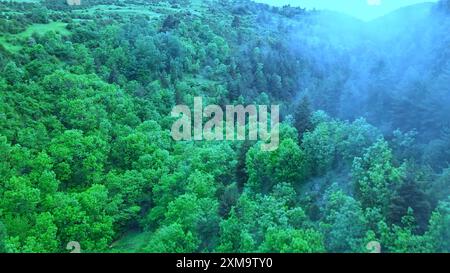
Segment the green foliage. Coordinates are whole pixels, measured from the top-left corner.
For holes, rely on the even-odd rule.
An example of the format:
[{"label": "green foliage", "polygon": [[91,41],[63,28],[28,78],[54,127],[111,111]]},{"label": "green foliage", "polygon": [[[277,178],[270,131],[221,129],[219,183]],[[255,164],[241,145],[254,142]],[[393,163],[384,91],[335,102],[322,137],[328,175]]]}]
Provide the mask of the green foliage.
[{"label": "green foliage", "polygon": [[269,229],[266,234],[264,242],[260,249],[261,252],[270,253],[276,252],[285,253],[316,253],[325,252],[325,249],[322,236],[319,232],[312,230],[285,230]]},{"label": "green foliage", "polygon": [[8,251],[8,249],[6,243],[7,237],[7,233],[6,228],[2,222],[0,222],[0,253],[7,253]]},{"label": "green foliage", "polygon": [[[216,251],[223,252],[238,252],[245,253],[254,252],[258,250],[262,251],[287,252],[306,252],[323,251],[323,239],[320,233],[311,229],[311,226],[303,210],[299,207],[295,207],[295,192],[291,185],[285,184],[276,186],[273,194],[264,196],[259,194],[253,197],[246,193],[242,194],[237,203],[232,209],[227,219],[222,220],[220,227],[220,231],[219,244]],[[277,237],[283,240],[278,246],[276,243]],[[290,240],[289,235],[294,235],[295,239]],[[283,249],[275,247],[283,245]],[[257,222],[253,219],[259,219]]]},{"label": "green foliage", "polygon": [[449,226],[450,222],[450,206],[448,201],[440,203],[439,207],[433,213],[430,219],[429,229],[426,235],[433,246],[433,250],[437,252],[448,253],[450,252],[450,246],[448,238],[449,238],[450,234]]},{"label": "green foliage", "polygon": [[157,230],[154,235],[149,242],[147,247],[144,248],[145,251],[151,253],[191,253],[196,251],[198,246],[198,240],[193,236],[191,232],[185,232],[180,224],[176,223],[169,226],[164,226]]},{"label": "green foliage", "polygon": [[355,157],[352,168],[352,176],[354,180],[356,191],[364,208],[369,207],[377,207],[385,210],[393,190],[395,186],[399,185],[401,183],[404,176],[404,168],[394,166],[392,152],[387,143],[384,139],[379,139],[374,145],[367,149],[367,150],[363,157]]},{"label": "green foliage", "polygon": [[332,169],[338,162],[343,161],[348,164],[356,157],[362,156],[365,149],[372,145],[380,134],[377,129],[370,125],[363,119],[359,119],[351,123],[334,120],[329,120],[328,117],[319,112],[313,118],[315,125],[315,129],[304,134],[302,145],[314,169],[314,174],[322,174]]},{"label": "green foliage", "polygon": [[[447,89],[450,79],[448,40],[448,18],[444,1],[433,11],[434,21],[429,23],[405,20],[413,25],[420,35],[396,35],[384,42],[370,36],[364,26],[336,31],[329,23],[334,16],[291,7],[272,8],[249,1],[155,1],[83,0],[82,7],[68,6],[64,0],[26,2],[0,1],[0,206],[0,252],[54,253],[67,251],[66,246],[69,241],[79,241],[83,252],[281,252],[285,253],[336,252],[367,252],[368,241],[380,241],[383,252],[449,252],[450,139]],[[280,104],[280,142],[277,151],[265,152],[256,141],[176,142],[170,136],[172,108],[178,104],[190,105],[196,96],[202,96],[206,104]],[[426,72],[419,60],[426,60],[434,67]],[[408,59],[408,70],[393,66]],[[407,54],[420,50],[422,58],[412,58]],[[399,52],[405,45],[412,50]],[[360,36],[369,40],[361,44]],[[411,43],[409,36],[419,39]]]},{"label": "green foliage", "polygon": [[324,232],[325,236],[325,244],[328,251],[341,253],[344,252],[360,252],[364,244],[364,238],[367,230],[366,226],[367,222],[360,203],[353,198],[344,194],[342,191],[329,191],[326,196],[326,203],[323,209],[323,221],[321,224],[321,228]]},{"label": "green foliage", "polygon": [[311,130],[313,126],[311,121],[312,113],[312,112],[309,100],[307,97],[304,97],[299,104],[295,110],[294,117],[295,121],[294,125],[297,130],[299,134],[299,139],[301,139],[301,137],[304,133],[309,131]]},{"label": "green foliage", "polygon": [[261,150],[260,144],[257,144],[250,149],[247,154],[246,166],[249,177],[249,183],[255,192],[269,192],[277,183],[284,182],[289,183],[293,185],[302,183],[307,177],[309,173],[309,166],[304,152],[293,139],[288,138],[281,141],[277,150],[269,154],[266,152]]}]

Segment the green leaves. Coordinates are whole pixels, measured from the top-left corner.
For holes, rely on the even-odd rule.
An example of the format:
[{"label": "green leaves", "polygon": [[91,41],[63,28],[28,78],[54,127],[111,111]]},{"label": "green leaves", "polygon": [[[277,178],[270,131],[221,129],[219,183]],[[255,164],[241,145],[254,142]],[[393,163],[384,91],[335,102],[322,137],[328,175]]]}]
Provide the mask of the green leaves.
[{"label": "green leaves", "polygon": [[[422,74],[415,58],[409,59],[408,70],[395,69],[394,63],[405,63],[373,46],[374,40],[353,50],[359,40],[334,37],[328,25],[311,22],[308,11],[294,8],[269,8],[251,3],[203,1],[201,7],[186,1],[168,7],[158,2],[141,9],[138,3],[121,2],[117,9],[92,8],[88,3],[85,13],[71,12],[63,0],[56,3],[45,1],[52,14],[34,4],[20,5],[3,1],[8,14],[0,24],[0,252],[66,252],[67,242],[78,241],[84,252],[118,251],[115,245],[124,245],[127,251],[173,252],[365,252],[368,241],[379,241],[386,252],[449,252],[449,205],[444,201],[450,193],[449,134],[443,127],[449,121],[447,92],[450,73],[445,39],[435,43],[428,39],[446,31],[447,24],[426,26],[427,34],[416,43],[437,60],[434,68]],[[280,142],[277,151],[263,153],[256,142],[174,142],[169,133],[173,120],[169,113],[175,104],[190,104],[195,96],[202,96],[207,104],[277,104],[281,106]],[[139,244],[127,244],[128,234],[144,233]],[[294,36],[289,34],[292,29],[299,29]],[[212,13],[199,14],[204,8]],[[414,49],[417,45],[403,42]],[[377,129],[360,116],[366,117]]]},{"label": "green leaves", "polygon": [[377,129],[369,124],[363,119],[358,119],[352,123],[344,122],[337,120],[331,120],[326,116],[321,116],[324,114],[319,111],[312,116],[313,121],[317,119],[316,125],[314,130],[305,133],[302,141],[302,145],[308,157],[309,161],[313,167],[314,173],[320,175],[324,174],[343,161],[343,163],[351,164],[354,158],[362,156],[365,149],[372,145],[380,135]]},{"label": "green leaves", "polygon": [[199,242],[193,235],[191,232],[185,232],[180,224],[175,223],[171,225],[162,227],[156,231],[149,242],[147,247],[143,248],[146,252],[155,253],[191,253],[197,251]]},{"label": "green leaves", "polygon": [[367,223],[360,203],[350,196],[347,195],[341,191],[336,191],[333,186],[325,195],[326,201],[323,210],[323,221],[319,224],[325,235],[325,244],[328,251],[333,252],[359,252],[364,244],[364,238],[367,230],[366,223]]},{"label": "green leaves", "polygon": [[352,168],[352,175],[355,182],[356,190],[364,207],[378,207],[386,211],[386,207],[389,202],[394,186],[399,185],[404,177],[404,168],[394,166],[392,153],[387,142],[383,139],[379,139],[375,144],[368,149],[362,158],[355,158]]},{"label": "green leaves", "polygon": [[450,231],[449,227],[450,223],[450,203],[447,201],[443,201],[445,202],[440,203],[437,209],[432,215],[430,219],[429,228],[428,232],[426,234],[427,237],[434,246],[434,251],[448,253],[450,252],[450,244],[449,240],[450,236]]},{"label": "green leaves", "polygon": [[0,220],[0,253],[6,253],[8,252],[7,243],[7,231],[5,225]]},{"label": "green leaves", "polygon": [[49,212],[45,212],[36,216],[35,224],[33,228],[32,235],[27,237],[24,245],[22,249],[23,252],[34,253],[45,253],[58,252],[58,248],[59,244],[57,236],[57,232],[58,228],[55,226],[53,216]]},{"label": "green leaves", "polygon": [[9,84],[13,85],[15,84],[19,84],[22,79],[24,78],[25,74],[22,68],[17,67],[16,63],[12,62],[10,62],[6,64],[6,65],[3,69],[2,74],[7,78],[5,78]]},{"label": "green leaves", "polygon": [[252,147],[247,153],[246,166],[249,177],[249,184],[255,192],[261,192],[266,193],[270,191],[275,184],[285,182],[294,185],[298,185],[304,182],[304,180],[309,176],[309,165],[305,153],[294,140],[288,138],[283,140],[276,151],[270,152],[261,151],[259,144]]},{"label": "green leaves", "polygon": [[265,240],[260,249],[261,252],[268,253],[280,252],[281,253],[318,253],[325,252],[325,247],[323,242],[323,238],[322,234],[316,231],[312,230],[277,229],[269,228],[265,236]]},{"label": "green leaves", "polygon": [[2,197],[0,203],[2,208],[3,208],[8,212],[12,214],[18,213],[19,214],[28,215],[34,212],[37,206],[40,201],[40,191],[32,186],[30,181],[24,177],[17,177],[15,176],[5,182]]}]

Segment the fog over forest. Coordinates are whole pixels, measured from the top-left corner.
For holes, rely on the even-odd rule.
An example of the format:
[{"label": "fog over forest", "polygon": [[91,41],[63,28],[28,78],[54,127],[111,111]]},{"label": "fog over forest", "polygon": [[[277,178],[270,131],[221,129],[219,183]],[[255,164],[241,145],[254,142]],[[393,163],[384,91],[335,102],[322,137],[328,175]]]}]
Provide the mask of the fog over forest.
[{"label": "fog over forest", "polygon": [[316,89],[322,89],[331,95],[325,102],[321,97],[314,100],[316,109],[323,109],[335,116],[346,119],[352,119],[362,116],[387,132],[397,129],[408,131],[416,129],[425,141],[436,139],[449,124],[450,114],[448,110],[450,92],[448,84],[449,62],[447,58],[449,41],[445,34],[449,27],[448,15],[435,10],[435,5],[428,3],[403,8],[371,22],[359,22],[350,18],[335,19],[336,14],[320,14],[312,20],[313,24],[306,29],[293,27],[295,32],[291,38],[292,49],[310,63],[315,71],[328,80],[317,84],[307,79],[300,79],[307,84],[304,88],[317,94]]},{"label": "fog over forest", "polygon": [[337,0],[333,1],[323,0],[257,0],[254,2],[268,4],[273,6],[282,7],[288,5],[294,7],[304,8],[308,10],[327,10],[346,14],[364,21],[370,21],[404,7],[410,6],[422,3],[434,3],[440,0],[361,0]]}]

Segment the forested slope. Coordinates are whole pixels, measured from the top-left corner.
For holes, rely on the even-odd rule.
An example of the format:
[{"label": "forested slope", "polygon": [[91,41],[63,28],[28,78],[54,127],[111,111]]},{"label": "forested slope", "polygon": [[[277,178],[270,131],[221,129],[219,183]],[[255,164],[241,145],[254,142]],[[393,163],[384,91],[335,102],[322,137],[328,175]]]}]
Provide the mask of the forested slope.
[{"label": "forested slope", "polygon": [[[81,6],[68,6],[65,1],[0,1],[0,252],[66,252],[67,242],[78,241],[83,252],[365,252],[369,241],[379,241],[384,252],[450,252],[450,117],[449,110],[450,94],[449,0],[438,4],[413,6],[368,23],[330,12],[308,11],[293,7],[275,8],[245,0],[180,1],[124,0],[84,0]],[[176,142],[170,136],[172,108],[178,104],[192,105],[194,96],[202,96],[205,104],[280,104],[282,115],[280,146],[275,152],[263,152],[256,141]]]}]

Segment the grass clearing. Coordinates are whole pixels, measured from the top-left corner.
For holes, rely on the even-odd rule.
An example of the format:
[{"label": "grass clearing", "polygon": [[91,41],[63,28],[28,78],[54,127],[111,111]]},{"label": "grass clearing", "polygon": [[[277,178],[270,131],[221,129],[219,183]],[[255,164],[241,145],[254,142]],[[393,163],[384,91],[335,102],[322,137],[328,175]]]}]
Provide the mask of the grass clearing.
[{"label": "grass clearing", "polygon": [[21,40],[27,39],[29,37],[34,33],[40,34],[44,34],[51,31],[65,35],[69,35],[70,31],[66,29],[67,23],[57,22],[52,22],[48,24],[34,24],[30,26],[24,31],[17,34],[4,34],[0,36],[0,44],[7,50],[12,53],[16,53],[22,49]]},{"label": "grass clearing", "polygon": [[34,24],[29,27],[23,32],[19,33],[15,35],[21,38],[25,38],[30,36],[34,33],[40,34],[44,34],[50,31],[55,31],[53,32],[59,33],[63,35],[67,35],[70,34],[70,31],[66,29],[66,27],[67,23],[59,22],[52,22],[48,24]]},{"label": "grass clearing", "polygon": [[42,1],[40,0],[9,0],[9,2],[13,2],[24,3],[39,3]]},{"label": "grass clearing", "polygon": [[135,230],[126,233],[118,240],[113,243],[111,249],[112,252],[126,252],[130,253],[143,252],[143,248],[145,247],[153,233],[149,232],[144,232]]},{"label": "grass clearing", "polygon": [[14,43],[10,41],[11,40],[4,36],[1,36],[0,39],[0,45],[1,45],[8,51],[12,53],[17,53],[22,48],[21,46]]},{"label": "grass clearing", "polygon": [[155,12],[151,10],[151,8],[147,6],[137,5],[129,5],[125,7],[113,5],[97,5],[85,10],[83,10],[79,13],[90,14],[90,15],[97,14],[113,14],[115,13],[124,15],[130,15],[137,14],[146,15],[150,17],[159,17],[161,14]]}]

